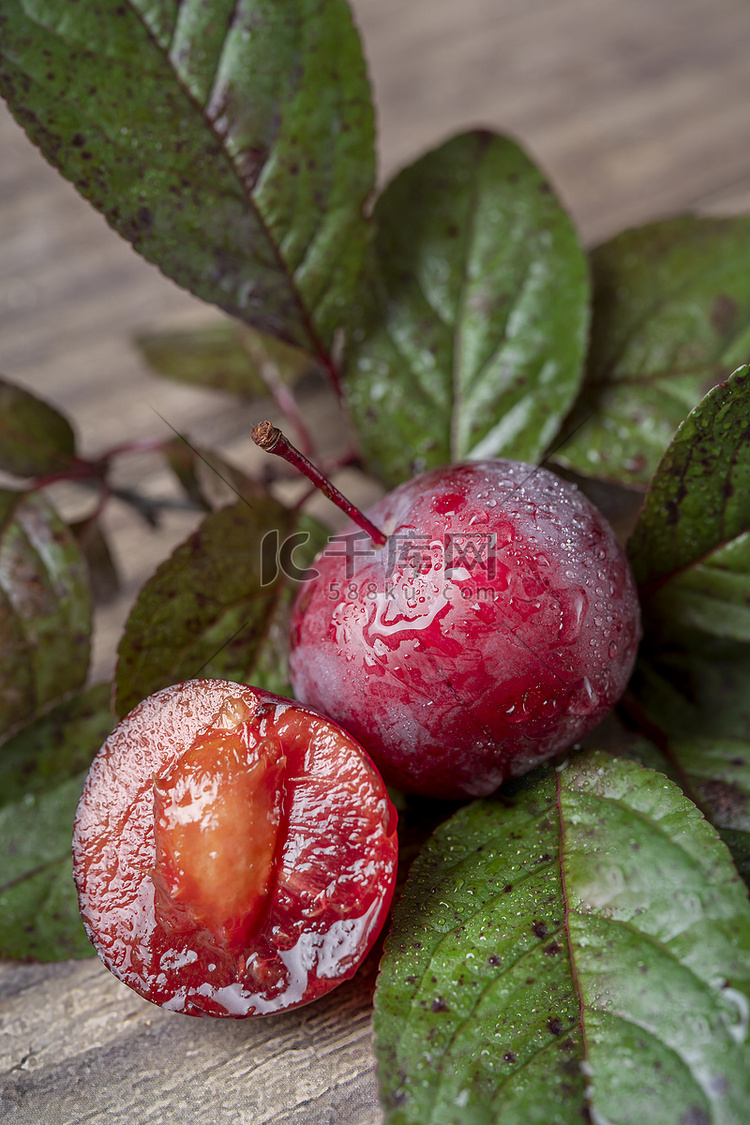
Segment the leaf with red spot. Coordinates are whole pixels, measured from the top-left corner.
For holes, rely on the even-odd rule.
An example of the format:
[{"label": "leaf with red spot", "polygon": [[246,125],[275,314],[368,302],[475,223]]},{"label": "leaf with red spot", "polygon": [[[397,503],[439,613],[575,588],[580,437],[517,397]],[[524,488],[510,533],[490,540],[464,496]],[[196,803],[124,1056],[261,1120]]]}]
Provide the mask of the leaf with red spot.
[{"label": "leaf with red spot", "polygon": [[265,396],[275,380],[292,385],[316,367],[309,354],[260,333],[236,320],[226,319],[194,328],[142,333],[135,338],[136,347],[152,369],[166,378],[191,385],[206,386],[244,397]]},{"label": "leaf with red spot", "polygon": [[649,619],[665,621],[740,640],[750,640],[750,413],[750,368],[744,366],[735,371],[727,382],[713,389],[683,422],[654,474],[637,524],[627,547],[643,597],[648,636]]},{"label": "leaf with red spot", "polygon": [[50,961],[91,956],[92,948],[81,923],[72,872],[71,837],[74,814],[88,766],[115,722],[109,706],[110,686],[101,684],[72,696],[17,732],[0,749],[0,844],[3,856],[3,869],[0,875],[0,957]]},{"label": "leaf with red spot", "polygon": [[0,377],[0,468],[19,477],[36,477],[70,469],[75,459],[75,435],[69,422],[53,406],[21,387]]},{"label": "leaf with red spot", "polygon": [[746,265],[750,251],[750,219],[747,215],[721,219],[681,216],[624,232],[591,253],[593,292],[591,342],[583,391],[567,427],[572,436],[554,456],[558,462],[583,474],[645,486],[686,413],[697,404],[705,393],[747,359],[750,340],[750,274]]},{"label": "leaf with red spot", "polygon": [[[682,630],[672,636],[670,645],[650,650],[647,646],[639,659],[627,698],[630,711],[643,732],[639,735],[625,729],[612,717],[604,728],[590,735],[587,743],[635,758],[668,774],[702,810],[726,842],[744,879],[750,884],[750,645]],[[610,745],[602,744],[603,733],[609,738]]]},{"label": "leaf with red spot", "polygon": [[91,599],[86,563],[74,537],[42,493],[0,490],[0,735],[29,720],[50,704],[82,686],[88,671],[92,620]]},{"label": "leaf with red spot", "polygon": [[140,701],[163,687],[199,676],[247,682],[284,695],[292,694],[287,682],[288,618],[297,582],[324,539],[325,533],[316,521],[287,509],[257,486],[254,493],[208,515],[198,529],[164,561],[142,589],[128,619],[119,647],[116,675],[117,714],[124,715]]},{"label": "leaf with red spot", "polygon": [[371,276],[349,356],[346,384],[349,404],[364,453],[382,480],[395,485],[419,470],[461,460],[502,456],[531,461],[542,458],[574,401],[581,381],[589,317],[587,264],[570,220],[546,178],[517,144],[502,135],[477,130],[452,138],[401,172],[386,189],[375,206],[376,232]]},{"label": "leaf with red spot", "polygon": [[176,4],[130,0],[39,0],[33,4],[9,0],[0,9],[0,91],[31,138],[48,158],[137,250],[179,284],[260,330],[327,360],[336,330],[344,324],[361,268],[368,235],[363,206],[374,185],[373,110],[359,38],[345,0],[188,0]]},{"label": "leaf with red spot", "polygon": [[521,1125],[534,1121],[573,1125],[588,1120],[665,1125],[688,1120],[740,1125],[750,1097],[747,1017],[750,994],[750,904],[724,845],[698,811],[665,776],[632,762],[586,751],[554,770],[547,766],[496,798],[470,804],[441,826],[412,869],[388,939],[376,996],[376,1045],[387,1125],[431,1125],[451,1121]]}]

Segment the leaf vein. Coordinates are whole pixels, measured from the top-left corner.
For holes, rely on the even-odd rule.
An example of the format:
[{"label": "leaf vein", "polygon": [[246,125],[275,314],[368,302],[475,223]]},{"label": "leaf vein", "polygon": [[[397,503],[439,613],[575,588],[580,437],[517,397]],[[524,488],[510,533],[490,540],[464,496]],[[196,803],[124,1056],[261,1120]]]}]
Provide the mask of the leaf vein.
[{"label": "leaf vein", "polygon": [[4,883],[0,883],[0,893],[4,894],[34,877],[59,865],[60,863],[69,859],[69,853],[64,851],[59,855],[49,859],[31,869],[25,871]]},{"label": "leaf vein", "polygon": [[[479,1005],[493,987],[502,982],[504,976],[533,954],[537,953],[542,943],[560,932],[563,927],[562,925],[547,933],[544,938],[518,956],[512,963],[503,966],[502,972],[489,980],[485,986],[477,995],[470,1010],[457,1024],[454,1031],[449,1040],[441,1052],[441,1058],[446,1061],[461,1032],[475,1013]],[[447,1068],[443,1065],[440,1069],[438,1079],[432,1099],[432,1108],[434,1109],[440,1094]],[[529,1060],[522,1065],[527,1065]],[[522,1070],[521,1066],[517,1070]]]},{"label": "leaf vein", "polygon": [[[606,925],[621,928],[643,939],[644,943],[658,949],[673,963],[689,974],[698,984],[703,992],[714,994],[709,981],[702,978],[693,968],[678,957],[667,943],[648,933],[627,920],[609,917],[595,911],[586,913],[573,909],[570,914],[585,921],[593,916]],[[607,1011],[603,1008],[597,1008],[587,1005],[592,1010]],[[679,937],[686,931],[682,930],[672,936]]]},{"label": "leaf vein", "polygon": [[412,358],[399,341],[390,327],[384,326],[388,338],[397,354],[408,366],[413,376],[414,383],[410,383],[409,389],[410,393],[416,389],[422,398],[429,406],[434,407],[441,413],[444,404],[440,402],[438,397],[422,380],[419,366],[413,364]]},{"label": "leaf vein", "polygon": [[[313,324],[310,312],[303,300],[293,272],[284,259],[279,245],[272,235],[265,218],[258,206],[253,195],[226,145],[226,136],[217,130],[206,109],[193,95],[163,46],[155,36],[137,8],[130,3],[135,15],[186,98],[192,104],[219,145],[224,156],[232,170],[247,205],[255,216],[261,235],[267,243],[271,255],[285,280],[301,321],[308,335],[312,350],[326,370],[333,375],[332,361],[325,350]],[[87,109],[55,92],[55,99],[67,105],[90,124],[108,142],[131,157],[131,166],[143,168],[143,161],[133,160],[132,149],[105,131]],[[76,43],[68,43],[65,38],[57,29],[50,30],[31,18],[31,22],[56,39],[62,45],[93,57],[93,53]],[[41,82],[19,68],[9,64],[9,69],[15,70],[48,96],[52,96]],[[134,74],[142,73],[129,63],[129,73]],[[152,79],[155,75],[150,72],[142,72]],[[226,50],[226,39],[221,51]],[[336,374],[333,381],[339,382]]]},{"label": "leaf vein", "polygon": [[[414,990],[415,996],[419,993],[430,970],[430,965],[436,954],[447,941],[455,935],[456,930],[452,929],[444,933],[433,947],[430,953],[418,983]],[[505,892],[501,890],[487,900],[471,914],[462,919],[462,924],[470,923],[474,919],[491,904],[497,902]],[[455,871],[467,859],[472,858],[472,852],[461,860],[442,871],[438,886],[446,879],[451,871]],[[409,1014],[403,1024],[403,1028],[399,1040],[403,1040],[410,1029],[412,1016],[420,1014],[410,1005]],[[526,955],[532,953],[540,947],[543,941],[547,939],[547,935],[523,953],[509,967],[503,969],[503,973],[511,968]],[[549,870],[554,866],[554,862],[537,867],[534,872],[529,872],[528,877],[541,870]],[[501,972],[495,980],[502,978]],[[522,880],[517,880],[516,884]]]}]

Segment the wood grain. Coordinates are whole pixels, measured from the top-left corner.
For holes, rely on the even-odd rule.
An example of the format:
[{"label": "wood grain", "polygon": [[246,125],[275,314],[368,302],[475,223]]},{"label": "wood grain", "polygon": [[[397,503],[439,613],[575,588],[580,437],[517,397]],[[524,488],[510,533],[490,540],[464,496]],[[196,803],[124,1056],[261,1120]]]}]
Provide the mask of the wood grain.
[{"label": "wood grain", "polygon": [[377,1095],[370,1061],[372,969],[313,1006],[272,1019],[225,1021],[177,1016],[143,1002],[94,960],[49,967],[0,965],[0,1012],[3,1034],[0,1043],[0,1119],[17,1125],[86,1122],[132,1125],[136,1122],[209,1122],[214,1125],[368,1125],[377,1119]]},{"label": "wood grain", "polygon": [[[352,0],[369,57],[378,110],[381,180],[448,134],[479,124],[514,134],[550,174],[588,244],[626,227],[687,209],[730,214],[750,209],[750,5],[742,0],[411,0]],[[146,1122],[253,1125],[257,1123],[373,1125],[380,1120],[373,1070],[369,1014],[370,976],[300,1014],[241,1024],[193,1020],[155,1010],[115,981],[96,961],[45,966],[0,964],[0,1119],[14,1125]],[[148,374],[130,342],[135,331],[203,322],[217,315],[138,258],[43,160],[3,109],[0,122],[0,372],[58,403],[75,421],[84,453],[95,454],[114,444],[180,430],[251,467],[261,455],[248,439],[249,428],[268,412],[267,403],[236,403],[221,395],[173,385]],[[94,666],[96,679],[110,675],[118,631],[140,583],[196,522],[193,513],[170,511],[158,533],[149,534],[129,510],[115,503],[107,516],[124,584],[122,598],[99,615]],[[122,459],[120,480],[159,497],[174,488],[158,457],[140,455]],[[340,450],[348,438],[327,397],[315,395],[304,403],[322,450]],[[56,499],[72,510],[82,498],[62,489]],[[350,473],[344,487],[355,492],[364,484]]]}]

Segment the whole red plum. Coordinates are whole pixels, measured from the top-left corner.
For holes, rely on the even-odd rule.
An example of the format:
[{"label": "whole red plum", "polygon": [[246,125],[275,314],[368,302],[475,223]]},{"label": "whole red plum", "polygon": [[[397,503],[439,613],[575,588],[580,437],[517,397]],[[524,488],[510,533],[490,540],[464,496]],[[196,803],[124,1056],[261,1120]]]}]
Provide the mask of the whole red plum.
[{"label": "whole red plum", "polygon": [[368,750],[388,782],[405,791],[448,799],[490,794],[508,777],[519,775],[580,739],[604,718],[623,693],[632,669],[640,635],[639,607],[633,578],[624,552],[608,523],[577,487],[534,465],[501,459],[463,463],[429,471],[399,486],[366,513],[389,536],[380,549],[353,523],[328,542],[296,597],[291,628],[291,678],[297,698],[334,718]]}]

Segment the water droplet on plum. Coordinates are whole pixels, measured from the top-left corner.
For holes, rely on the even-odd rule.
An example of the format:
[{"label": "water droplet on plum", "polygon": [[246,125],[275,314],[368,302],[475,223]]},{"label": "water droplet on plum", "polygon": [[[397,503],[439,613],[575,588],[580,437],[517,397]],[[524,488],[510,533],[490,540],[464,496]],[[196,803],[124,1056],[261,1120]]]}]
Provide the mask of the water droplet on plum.
[{"label": "water droplet on plum", "polygon": [[571,714],[582,715],[588,714],[595,709],[599,702],[599,698],[597,693],[589,681],[588,677],[584,677],[572,696],[568,705],[568,710]]}]

